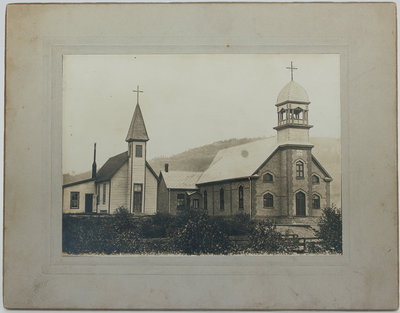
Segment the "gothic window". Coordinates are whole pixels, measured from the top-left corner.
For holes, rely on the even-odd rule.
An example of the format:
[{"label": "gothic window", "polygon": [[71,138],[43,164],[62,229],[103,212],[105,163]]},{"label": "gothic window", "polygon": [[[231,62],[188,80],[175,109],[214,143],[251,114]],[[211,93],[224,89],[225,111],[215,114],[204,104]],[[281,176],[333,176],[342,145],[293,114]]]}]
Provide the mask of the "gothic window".
[{"label": "gothic window", "polygon": [[312,184],[319,184],[320,182],[320,180],[318,176],[316,175],[312,175]]},{"label": "gothic window", "polygon": [[299,178],[304,178],[304,163],[301,161],[297,161],[296,164],[296,177]]},{"label": "gothic window", "polygon": [[274,204],[274,202],[273,195],[269,193],[265,193],[267,194],[264,194],[263,199],[263,207],[266,208],[273,208]]},{"label": "gothic window", "polygon": [[136,145],[135,148],[135,157],[141,158],[142,157],[143,151],[142,151],[143,149],[142,145]]},{"label": "gothic window", "polygon": [[244,195],[243,186],[240,186],[238,190],[239,205],[239,209],[243,209],[244,207]]},{"label": "gothic window", "polygon": [[264,183],[269,182],[273,182],[273,175],[269,173],[267,173],[263,175],[263,181]]},{"label": "gothic window", "polygon": [[71,192],[70,195],[70,208],[73,209],[79,209],[79,192]]},{"label": "gothic window", "polygon": [[199,199],[193,199],[193,207],[194,209],[198,209],[199,207]]},{"label": "gothic window", "polygon": [[320,209],[320,196],[316,194],[315,193],[312,197],[312,208],[315,209]]},{"label": "gothic window", "polygon": [[207,202],[208,198],[207,200],[207,191],[204,191],[203,202],[204,200],[204,210],[207,210],[208,203]]},{"label": "gothic window", "polygon": [[224,209],[224,190],[222,187],[220,190],[220,210],[223,211]]}]

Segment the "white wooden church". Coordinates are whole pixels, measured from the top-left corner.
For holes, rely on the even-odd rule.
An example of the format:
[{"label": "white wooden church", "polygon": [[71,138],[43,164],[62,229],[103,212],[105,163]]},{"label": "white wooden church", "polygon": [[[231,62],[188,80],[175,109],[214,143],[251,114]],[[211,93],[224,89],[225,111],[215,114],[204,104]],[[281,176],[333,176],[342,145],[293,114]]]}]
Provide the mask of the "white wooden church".
[{"label": "white wooden church", "polygon": [[157,197],[158,177],[150,165],[146,160],[146,144],[149,139],[146,129],[139,103],[137,103],[127,135],[125,140],[128,145],[128,151],[122,153],[109,158],[97,173],[96,158],[96,144],[94,147],[94,159],[92,167],[92,178],[64,185],[63,188],[63,213],[114,213],[117,208],[122,207],[126,208],[132,213],[141,214],[152,214],[156,213],[157,205]]}]

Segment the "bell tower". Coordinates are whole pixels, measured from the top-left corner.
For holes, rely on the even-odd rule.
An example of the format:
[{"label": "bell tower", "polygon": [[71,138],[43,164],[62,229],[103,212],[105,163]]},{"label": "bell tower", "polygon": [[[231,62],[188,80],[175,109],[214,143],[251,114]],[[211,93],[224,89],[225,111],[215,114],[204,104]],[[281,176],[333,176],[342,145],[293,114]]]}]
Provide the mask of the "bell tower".
[{"label": "bell tower", "polygon": [[139,102],[139,93],[144,92],[140,90],[138,85],[137,89],[132,91],[137,93],[137,102],[126,139],[127,144],[128,142],[128,154],[129,158],[128,165],[128,175],[129,189],[127,203],[129,212],[134,213],[141,213],[145,212],[145,199],[146,175],[146,144],[149,139],[140,107]]},{"label": "bell tower", "polygon": [[304,88],[293,80],[293,71],[298,68],[293,67],[293,62],[291,62],[291,66],[286,68],[291,70],[291,80],[281,91],[278,96],[276,105],[277,109],[278,125],[274,128],[277,132],[277,141],[278,145],[287,144],[309,144],[309,129],[314,126],[309,125],[308,115],[310,102],[307,93]]},{"label": "bell tower", "polygon": [[312,183],[311,179],[312,175],[312,150],[313,146],[309,140],[309,129],[313,126],[309,124],[309,106],[310,102],[307,93],[304,88],[293,80],[293,71],[297,69],[291,61],[291,66],[286,68],[291,71],[291,81],[283,87],[278,96],[276,103],[278,125],[274,128],[277,132],[277,142],[281,156],[280,159],[280,176],[283,181],[281,193],[284,204],[281,209],[282,216],[297,217],[304,217],[312,215]]}]

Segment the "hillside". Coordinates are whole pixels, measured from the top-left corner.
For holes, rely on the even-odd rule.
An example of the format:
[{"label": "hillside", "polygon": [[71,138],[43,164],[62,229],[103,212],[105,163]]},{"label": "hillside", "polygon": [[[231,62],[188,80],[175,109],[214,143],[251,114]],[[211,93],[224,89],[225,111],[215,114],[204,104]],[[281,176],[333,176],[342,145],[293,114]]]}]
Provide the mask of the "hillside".
[{"label": "hillside", "polygon": [[169,169],[172,170],[197,171],[201,172],[206,170],[211,163],[215,156],[220,150],[235,146],[244,144],[258,140],[263,138],[259,137],[257,138],[250,138],[232,139],[221,141],[214,142],[214,143],[191,149],[186,151],[169,157],[155,158],[149,161],[149,162],[157,174],[164,169],[164,164],[167,163],[169,164]]}]

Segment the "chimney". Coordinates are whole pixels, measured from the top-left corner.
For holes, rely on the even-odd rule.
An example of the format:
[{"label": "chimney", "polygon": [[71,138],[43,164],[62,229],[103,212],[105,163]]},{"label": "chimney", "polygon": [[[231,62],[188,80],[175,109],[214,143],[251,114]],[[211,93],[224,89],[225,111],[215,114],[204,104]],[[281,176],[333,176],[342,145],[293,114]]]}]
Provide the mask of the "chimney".
[{"label": "chimney", "polygon": [[96,178],[97,167],[96,162],[96,143],[94,143],[94,158],[92,166],[92,178]]},{"label": "chimney", "polygon": [[168,172],[169,166],[169,164],[167,163],[165,163],[165,172]]}]

